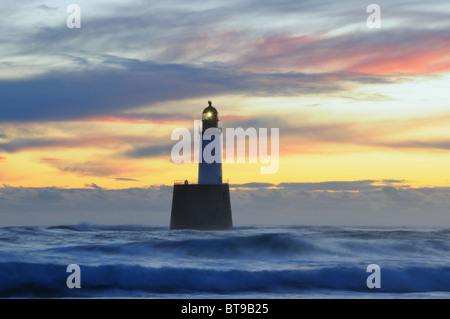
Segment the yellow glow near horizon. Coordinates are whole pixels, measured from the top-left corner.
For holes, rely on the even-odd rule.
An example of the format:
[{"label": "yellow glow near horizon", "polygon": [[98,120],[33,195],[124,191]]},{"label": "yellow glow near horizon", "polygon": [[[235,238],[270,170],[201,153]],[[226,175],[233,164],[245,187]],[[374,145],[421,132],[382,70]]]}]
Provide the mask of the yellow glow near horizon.
[{"label": "yellow glow near horizon", "polygon": [[[419,77],[412,81],[400,81],[396,83],[365,85],[364,89],[356,87],[346,93],[334,94],[308,95],[300,97],[249,97],[225,95],[213,99],[222,117],[228,117],[228,123],[222,120],[221,124],[227,126],[235,119],[273,119],[273,128],[288,122],[289,131],[280,128],[280,150],[279,169],[276,174],[266,175],[260,173],[261,163],[251,164],[223,163],[223,178],[233,184],[260,182],[276,184],[284,182],[310,182],[393,179],[415,187],[450,186],[450,176],[446,173],[450,159],[450,152],[443,147],[439,148],[439,143],[445,144],[450,133],[447,93],[450,74],[431,77]],[[181,125],[175,121],[156,122],[109,118],[86,121],[30,123],[4,127],[5,136],[1,142],[41,139],[48,140],[48,146],[30,147],[0,154],[0,176],[3,184],[13,186],[36,187],[84,187],[93,183],[106,188],[145,187],[151,185],[171,185],[174,180],[197,179],[197,163],[176,165],[172,162],[170,156],[142,157],[126,157],[125,153],[135,148],[159,145],[176,144],[169,138],[173,129]],[[176,103],[186,105],[186,112],[196,111],[191,118],[200,120],[204,101],[199,99],[191,99]],[[193,131],[193,123],[184,120],[187,129]],[[53,140],[61,142],[52,145]],[[302,131],[295,132],[296,126]]]},{"label": "yellow glow near horizon", "polygon": [[[430,153],[418,152],[414,153],[384,152],[357,153],[326,155],[310,154],[281,156],[278,173],[265,175],[260,173],[261,163],[249,164],[223,163],[223,178],[233,184],[260,182],[276,184],[284,182],[312,182],[392,179],[397,180],[405,180],[404,184],[410,185],[414,187],[450,187],[450,176],[445,173],[450,161],[450,154],[436,152]],[[115,163],[105,161],[105,164],[122,171],[114,176],[91,176],[87,173],[72,171],[62,171],[55,166],[48,164],[29,154],[16,154],[1,163],[3,183],[12,186],[35,187],[58,187],[73,188],[84,187],[93,183],[101,187],[114,189],[134,187],[145,187],[151,185],[172,185],[174,180],[191,179],[197,179],[197,163],[174,164],[164,157],[160,158],[133,160],[125,160]]]}]

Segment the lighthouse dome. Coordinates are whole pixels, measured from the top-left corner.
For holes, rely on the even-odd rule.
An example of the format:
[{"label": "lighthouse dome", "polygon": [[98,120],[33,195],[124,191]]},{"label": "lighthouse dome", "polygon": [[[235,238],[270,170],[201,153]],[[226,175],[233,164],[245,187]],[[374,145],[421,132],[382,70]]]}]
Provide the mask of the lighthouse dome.
[{"label": "lighthouse dome", "polygon": [[203,120],[207,120],[218,121],[218,113],[217,109],[213,107],[211,101],[208,101],[209,106],[205,108],[202,113],[203,116],[202,117]]}]

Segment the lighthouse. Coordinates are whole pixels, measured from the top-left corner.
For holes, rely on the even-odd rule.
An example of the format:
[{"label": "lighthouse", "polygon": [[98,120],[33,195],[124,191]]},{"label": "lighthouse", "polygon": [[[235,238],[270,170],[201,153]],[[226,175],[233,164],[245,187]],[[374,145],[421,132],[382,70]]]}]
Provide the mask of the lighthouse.
[{"label": "lighthouse", "polygon": [[174,183],[170,224],[170,229],[221,230],[231,228],[233,224],[232,219],[231,204],[229,188],[229,184],[223,182],[222,175],[222,131],[218,124],[219,123],[218,112],[216,108],[212,106],[212,102],[208,100],[208,106],[202,111],[202,125],[200,139],[198,173],[198,179],[196,183],[186,181]]},{"label": "lighthouse", "polygon": [[199,148],[200,152],[199,157],[200,161],[198,169],[198,184],[222,184],[222,153],[221,136],[222,132],[218,125],[219,120],[218,117],[218,111],[212,106],[212,102],[208,101],[208,106],[203,110],[202,115],[201,148]]}]

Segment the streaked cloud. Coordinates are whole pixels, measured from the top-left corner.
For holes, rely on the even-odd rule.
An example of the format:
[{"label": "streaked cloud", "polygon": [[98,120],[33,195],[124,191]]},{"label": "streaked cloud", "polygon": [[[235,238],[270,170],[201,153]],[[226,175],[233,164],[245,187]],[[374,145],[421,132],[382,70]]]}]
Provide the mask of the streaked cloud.
[{"label": "streaked cloud", "polygon": [[164,156],[169,159],[170,157],[171,150],[174,144],[169,142],[167,144],[163,145],[153,145],[149,146],[137,147],[124,153],[125,156],[135,158],[146,158],[151,157]]},{"label": "streaked cloud", "polygon": [[101,159],[94,159],[80,162],[66,160],[64,161],[59,161],[48,163],[56,168],[62,173],[67,173],[74,174],[78,176],[110,177],[116,176],[122,174],[130,173],[135,171],[136,169],[128,165],[124,165],[123,162],[111,161],[110,160],[106,161]]},{"label": "streaked cloud", "polygon": [[[150,107],[160,102],[174,101],[198,97],[208,98],[215,95],[228,94],[267,96],[329,93],[347,90],[346,83],[362,84],[375,83],[386,83],[391,80],[382,77],[353,73],[331,74],[278,73],[264,74],[245,72],[231,69],[223,70],[212,67],[208,68],[174,64],[164,65],[146,61],[127,60],[120,65],[120,69],[109,68],[92,71],[64,73],[58,72],[45,74],[28,79],[0,80],[0,89],[3,93],[2,99],[4,106],[0,111],[1,121],[60,121],[101,118],[110,119],[134,116],[121,113],[145,106]],[[158,120],[158,115],[142,115],[142,119]],[[175,102],[172,112],[179,106]],[[184,116],[174,115],[174,120]],[[20,92],[28,92],[25,96]]]},{"label": "streaked cloud", "polygon": [[136,179],[130,178],[126,178],[120,177],[122,178],[115,178],[116,181],[121,181],[134,182],[141,181]]},{"label": "streaked cloud", "polygon": [[3,143],[0,143],[0,150],[10,153],[13,153],[25,150],[40,149],[55,149],[93,147],[103,148],[104,147],[113,147],[119,145],[124,141],[125,137],[109,136],[103,136],[99,137],[85,137],[81,138],[77,137],[55,138],[48,137],[22,138],[13,139]]},{"label": "streaked cloud", "polygon": [[407,29],[397,28],[393,30],[379,30],[376,35],[365,32],[351,33],[353,34],[311,36],[282,34],[267,37],[254,45],[254,53],[243,58],[242,63],[247,68],[264,72],[269,70],[307,72],[348,72],[354,72],[366,74],[431,74],[449,71],[450,65],[450,56],[449,52],[450,34],[447,29],[418,31],[414,29]]}]

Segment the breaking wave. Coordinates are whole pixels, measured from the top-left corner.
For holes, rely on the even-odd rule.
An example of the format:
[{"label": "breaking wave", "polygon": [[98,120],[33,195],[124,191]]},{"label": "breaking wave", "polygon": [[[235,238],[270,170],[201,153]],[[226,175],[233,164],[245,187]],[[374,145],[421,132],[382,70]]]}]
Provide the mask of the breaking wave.
[{"label": "breaking wave", "polygon": [[[0,263],[0,297],[7,297],[13,295],[17,297],[53,297],[94,296],[99,295],[112,297],[123,295],[126,290],[136,295],[150,296],[154,293],[162,294],[203,293],[226,294],[253,292],[291,293],[309,290],[317,290],[368,291],[366,284],[367,273],[365,268],[357,267],[326,267],[314,269],[258,271],[224,270],[166,267],[159,268],[125,265],[107,265],[94,267],[88,266],[82,268],[81,279],[82,285],[81,289],[69,289],[66,285],[66,265],[21,263]],[[438,291],[450,293],[450,267],[415,267],[402,268],[382,268],[382,287],[377,291],[384,292],[404,293]]]},{"label": "breaking wave", "polygon": [[[437,293],[450,297],[450,231],[446,229],[372,229],[333,227],[235,228],[229,231],[173,231],[160,227],[132,226],[103,226],[84,224],[72,226],[36,227],[14,227],[0,228],[0,298],[22,297],[51,298],[68,297],[182,297],[209,296],[284,296],[340,296],[350,294],[360,296],[391,294],[399,296],[416,292],[427,298]],[[65,272],[68,264],[77,263],[81,269],[81,289],[67,289],[66,281],[70,273]],[[367,287],[366,281],[368,277],[367,265],[377,263],[381,269],[381,288],[374,290]]]},{"label": "breaking wave", "polygon": [[53,248],[50,251],[61,253],[62,252],[74,254],[82,253],[95,252],[106,254],[119,254],[135,256],[140,255],[164,254],[168,255],[200,257],[223,258],[253,258],[254,256],[277,257],[291,257],[295,255],[310,253],[320,253],[320,249],[309,241],[296,238],[286,234],[261,234],[263,235],[244,236],[240,236],[225,238],[205,238],[178,240],[149,240],[143,241],[112,244],[93,244],[81,245]]}]

